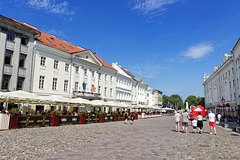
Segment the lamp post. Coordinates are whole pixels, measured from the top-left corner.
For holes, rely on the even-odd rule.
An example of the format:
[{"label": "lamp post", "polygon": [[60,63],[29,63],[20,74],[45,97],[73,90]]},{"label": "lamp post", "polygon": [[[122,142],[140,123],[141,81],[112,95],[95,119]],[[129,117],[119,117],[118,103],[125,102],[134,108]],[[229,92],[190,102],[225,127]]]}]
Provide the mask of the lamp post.
[{"label": "lamp post", "polygon": [[227,123],[228,123],[227,115],[225,113],[226,109],[224,105],[225,100],[223,96],[221,100],[224,107],[224,115],[225,119],[224,122]]}]

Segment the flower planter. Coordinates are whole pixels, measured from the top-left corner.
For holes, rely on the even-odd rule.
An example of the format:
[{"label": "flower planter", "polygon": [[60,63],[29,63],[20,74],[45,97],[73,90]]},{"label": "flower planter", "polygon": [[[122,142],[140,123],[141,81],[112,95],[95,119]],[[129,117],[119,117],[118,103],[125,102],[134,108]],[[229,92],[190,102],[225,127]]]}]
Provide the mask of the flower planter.
[{"label": "flower planter", "polygon": [[104,123],[104,114],[101,114],[99,115],[100,123]]},{"label": "flower planter", "polygon": [[135,113],[135,120],[138,120],[138,113]]},{"label": "flower planter", "polygon": [[10,118],[9,129],[16,129],[18,126],[18,121],[19,115],[11,115]]},{"label": "flower planter", "polygon": [[59,116],[58,116],[54,114],[52,114],[52,117],[51,126],[59,126]]},{"label": "flower planter", "polygon": [[85,114],[80,114],[80,119],[79,123],[82,124],[86,124],[86,118]]},{"label": "flower planter", "polygon": [[118,115],[116,114],[114,114],[114,121],[118,121]]}]

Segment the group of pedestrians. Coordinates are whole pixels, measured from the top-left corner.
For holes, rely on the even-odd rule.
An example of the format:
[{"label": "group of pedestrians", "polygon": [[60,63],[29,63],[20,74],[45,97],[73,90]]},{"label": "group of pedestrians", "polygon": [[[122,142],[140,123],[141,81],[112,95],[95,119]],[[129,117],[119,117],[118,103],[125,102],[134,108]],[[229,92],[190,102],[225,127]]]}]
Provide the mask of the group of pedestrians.
[{"label": "group of pedestrians", "polygon": [[133,111],[129,116],[129,112],[127,111],[125,111],[124,114],[124,120],[125,118],[124,124],[127,124],[129,119],[131,120],[131,123],[129,124],[133,124],[134,122],[135,116]]},{"label": "group of pedestrians", "polygon": [[[179,112],[179,110],[174,116],[174,122],[176,126],[176,132],[180,132],[180,125],[182,125],[183,134],[184,133],[188,133],[188,125],[189,119],[191,122],[192,127],[193,125],[193,132],[196,133],[202,134],[203,132],[203,118],[201,114],[202,113],[198,113],[198,116],[196,117],[195,118],[191,112],[189,115],[186,109],[181,115]],[[211,110],[210,111],[208,115],[209,124],[210,128],[210,134],[213,134],[213,130],[215,135],[216,135],[216,118],[214,112],[213,114]]]}]

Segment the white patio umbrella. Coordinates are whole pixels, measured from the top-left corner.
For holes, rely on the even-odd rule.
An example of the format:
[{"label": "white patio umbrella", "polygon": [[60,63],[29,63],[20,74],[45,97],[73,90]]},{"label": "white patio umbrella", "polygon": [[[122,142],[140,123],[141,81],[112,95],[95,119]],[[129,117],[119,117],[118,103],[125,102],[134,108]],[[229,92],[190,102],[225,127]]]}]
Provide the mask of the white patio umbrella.
[{"label": "white patio umbrella", "polygon": [[45,100],[52,101],[54,103],[58,103],[59,104],[60,103],[67,104],[71,103],[71,99],[69,98],[58,95],[49,95],[45,96],[41,96],[40,99]]},{"label": "white patio umbrella", "polygon": [[39,96],[33,93],[26,92],[21,90],[17,90],[19,91],[15,91],[2,93],[2,96],[6,97],[9,102],[34,102],[39,101]]},{"label": "white patio umbrella", "polygon": [[91,101],[85,99],[78,97],[80,98],[75,98],[71,99],[71,103],[75,104],[84,105],[91,105],[92,104]]},{"label": "white patio umbrella", "polygon": [[89,102],[91,102],[91,105],[100,107],[104,106],[108,106],[105,104],[107,103],[101,100],[94,100]]},{"label": "white patio umbrella", "polygon": [[112,101],[107,101],[106,104],[107,106],[114,107],[118,107],[119,105],[119,103]]}]

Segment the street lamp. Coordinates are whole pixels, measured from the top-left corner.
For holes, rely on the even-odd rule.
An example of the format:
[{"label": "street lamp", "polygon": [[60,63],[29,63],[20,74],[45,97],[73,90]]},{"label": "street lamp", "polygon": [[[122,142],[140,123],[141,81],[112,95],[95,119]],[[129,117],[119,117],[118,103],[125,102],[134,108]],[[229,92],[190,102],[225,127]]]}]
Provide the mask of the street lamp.
[{"label": "street lamp", "polygon": [[[224,111],[225,123],[228,123],[227,114],[225,114],[226,108],[224,106]],[[221,100],[223,105],[224,105],[225,100],[223,96]]]}]

